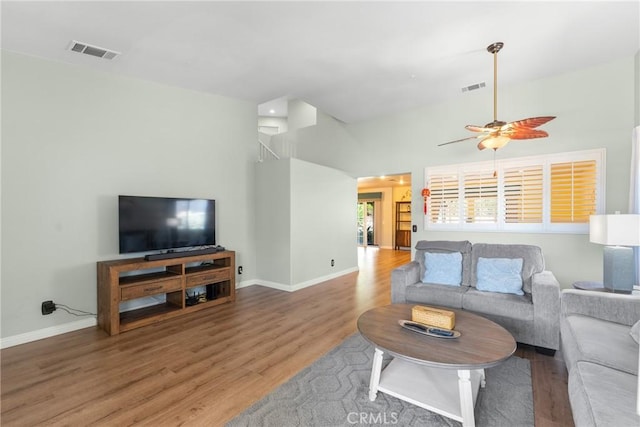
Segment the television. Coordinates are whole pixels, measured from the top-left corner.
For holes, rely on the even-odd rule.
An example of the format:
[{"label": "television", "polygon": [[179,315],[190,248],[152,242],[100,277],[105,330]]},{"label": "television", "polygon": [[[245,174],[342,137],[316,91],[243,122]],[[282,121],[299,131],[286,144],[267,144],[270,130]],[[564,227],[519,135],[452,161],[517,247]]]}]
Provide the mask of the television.
[{"label": "television", "polygon": [[181,248],[208,246],[216,245],[215,228],[215,200],[205,199],[154,197],[120,195],[118,200],[119,236],[119,254],[163,250],[171,250]]}]

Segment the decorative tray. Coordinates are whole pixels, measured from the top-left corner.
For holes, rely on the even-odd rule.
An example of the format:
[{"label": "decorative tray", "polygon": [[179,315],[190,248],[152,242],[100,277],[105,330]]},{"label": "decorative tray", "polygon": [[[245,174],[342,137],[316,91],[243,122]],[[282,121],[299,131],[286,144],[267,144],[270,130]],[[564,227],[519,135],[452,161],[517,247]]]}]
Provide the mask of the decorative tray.
[{"label": "decorative tray", "polygon": [[398,323],[404,328],[414,332],[429,336],[446,339],[454,339],[460,337],[460,332],[453,330],[449,330],[432,327],[419,323],[407,320],[398,320]]}]

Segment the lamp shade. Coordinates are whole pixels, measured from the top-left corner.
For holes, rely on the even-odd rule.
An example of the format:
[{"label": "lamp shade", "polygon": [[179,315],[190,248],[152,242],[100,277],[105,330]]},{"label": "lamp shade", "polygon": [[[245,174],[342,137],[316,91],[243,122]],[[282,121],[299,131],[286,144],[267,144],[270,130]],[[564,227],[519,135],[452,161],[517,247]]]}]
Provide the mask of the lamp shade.
[{"label": "lamp shade", "polygon": [[590,242],[606,245],[629,246],[640,246],[640,215],[634,214],[615,214],[613,215],[594,215],[590,216]]}]

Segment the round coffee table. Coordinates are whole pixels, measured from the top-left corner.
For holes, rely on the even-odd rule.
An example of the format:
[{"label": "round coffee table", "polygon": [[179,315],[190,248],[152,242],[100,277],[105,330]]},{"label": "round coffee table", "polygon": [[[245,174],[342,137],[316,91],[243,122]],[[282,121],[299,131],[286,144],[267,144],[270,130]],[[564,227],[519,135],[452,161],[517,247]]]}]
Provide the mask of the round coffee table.
[{"label": "round coffee table", "polygon": [[[411,320],[411,308],[417,304],[393,304],[372,309],[362,314],[357,321],[358,328],[363,337],[375,346],[375,350],[370,381],[369,398],[374,401],[380,391],[460,422],[465,426],[475,426],[474,407],[480,385],[484,387],[485,380],[484,369],[494,366],[509,358],[516,349],[516,343],[512,335],[501,326],[485,318],[463,310],[443,308],[455,312],[455,329],[462,335],[454,340],[428,336],[407,330],[399,325],[398,320]],[[395,357],[382,371],[382,359],[385,352]]]}]

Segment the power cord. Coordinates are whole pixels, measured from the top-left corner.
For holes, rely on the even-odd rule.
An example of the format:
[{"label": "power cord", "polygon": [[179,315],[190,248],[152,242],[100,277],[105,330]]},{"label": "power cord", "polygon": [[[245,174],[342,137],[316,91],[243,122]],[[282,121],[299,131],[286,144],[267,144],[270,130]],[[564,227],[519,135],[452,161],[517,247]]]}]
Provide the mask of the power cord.
[{"label": "power cord", "polygon": [[57,309],[62,310],[72,315],[80,317],[85,316],[93,316],[97,317],[97,314],[77,309],[75,309],[63,304],[57,304],[50,300],[42,303],[41,311],[43,315],[50,314]]},{"label": "power cord", "polygon": [[[97,314],[77,309],[72,308],[63,304],[55,304],[55,307],[60,309],[72,315],[80,317],[85,316],[96,316],[97,318]],[[74,311],[78,313],[71,312]]]}]

